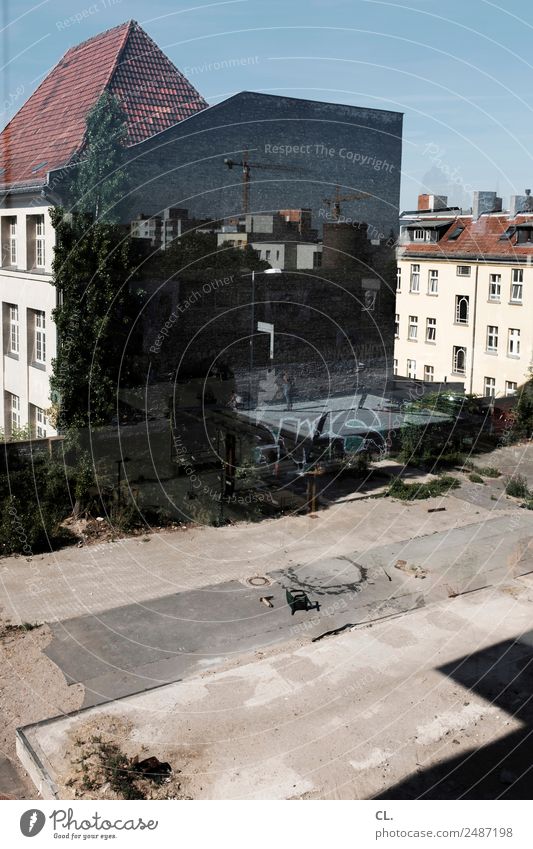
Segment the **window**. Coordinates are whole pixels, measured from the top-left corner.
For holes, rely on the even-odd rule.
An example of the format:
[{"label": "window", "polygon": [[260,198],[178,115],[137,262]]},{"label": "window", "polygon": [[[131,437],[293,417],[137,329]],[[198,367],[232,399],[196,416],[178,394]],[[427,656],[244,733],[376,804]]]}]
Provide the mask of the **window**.
[{"label": "window", "polygon": [[424,381],[427,382],[434,382],[434,367],[429,365],[425,365],[424,368]]},{"label": "window", "polygon": [[418,316],[409,316],[408,337],[411,340],[417,340],[418,324]]},{"label": "window", "polygon": [[267,261],[270,260],[271,254],[271,250],[269,249],[268,248],[265,252],[265,257]]},{"label": "window", "polygon": [[18,355],[19,351],[20,331],[18,305],[9,305],[9,338],[8,349],[9,353]]},{"label": "window", "polygon": [[408,358],[407,363],[407,377],[411,379],[416,379],[416,361]]},{"label": "window", "polygon": [[436,342],[436,318],[427,318],[426,323],[426,342]]},{"label": "window", "polygon": [[512,269],[511,295],[510,300],[514,303],[522,303],[523,297],[523,269]]},{"label": "window", "polygon": [[456,272],[457,276],[470,276],[471,272],[471,266],[459,265],[458,265],[456,269]]},{"label": "window", "polygon": [[438,270],[430,269],[428,273],[428,294],[433,295],[438,294]]},{"label": "window", "polygon": [[498,346],[498,326],[487,326],[487,337],[486,350],[489,352],[497,352]]},{"label": "window", "polygon": [[411,264],[410,292],[419,292],[420,288],[420,264]]},{"label": "window", "polygon": [[455,305],[455,322],[459,324],[467,324],[469,320],[469,296],[463,295],[457,295]]},{"label": "window", "polygon": [[506,396],[512,395],[516,394],[518,387],[517,382],[510,381],[506,381],[505,386]]},{"label": "window", "polygon": [[45,264],[44,216],[38,216],[36,221],[35,230],[35,248],[36,266],[42,268]]},{"label": "window", "polygon": [[396,283],[396,291],[401,291],[401,268],[397,266]]},{"label": "window", "polygon": [[35,311],[35,361],[39,363],[46,363],[46,338],[45,317],[45,313],[41,311]]},{"label": "window", "polygon": [[393,359],[393,374],[396,375],[398,374],[398,359]]},{"label": "window", "polygon": [[10,396],[10,404],[11,416],[10,420],[11,428],[11,433],[16,430],[20,429],[21,425],[20,410],[20,400],[19,396],[12,394]]},{"label": "window", "polygon": [[495,397],[495,382],[496,384],[495,378],[491,377],[484,377],[484,395],[487,397]]},{"label": "window", "polygon": [[460,347],[454,346],[453,351],[453,358],[452,369],[454,373],[461,374],[465,374],[466,370],[466,350],[464,347]]},{"label": "window", "polygon": [[489,301],[500,301],[501,293],[501,274],[490,274],[489,291]]},{"label": "window", "polygon": [[515,328],[510,328],[508,332],[508,351],[507,351],[510,356],[519,356],[520,352],[520,330]]},{"label": "window", "polygon": [[276,260],[279,261],[280,256],[280,252],[278,249],[276,252]]},{"label": "window", "polygon": [[400,318],[399,314],[395,314],[395,331],[394,329],[395,338],[399,338],[399,326]]},{"label": "window", "polygon": [[47,435],[47,428],[48,422],[47,417],[44,410],[38,407],[35,407],[35,434],[37,438],[45,438]]},{"label": "window", "polygon": [[9,225],[9,261],[11,265],[17,265],[17,247],[16,218],[11,218]]},{"label": "window", "polygon": [[414,237],[414,241],[424,241],[425,239],[425,233],[424,229],[415,229],[413,239]]}]

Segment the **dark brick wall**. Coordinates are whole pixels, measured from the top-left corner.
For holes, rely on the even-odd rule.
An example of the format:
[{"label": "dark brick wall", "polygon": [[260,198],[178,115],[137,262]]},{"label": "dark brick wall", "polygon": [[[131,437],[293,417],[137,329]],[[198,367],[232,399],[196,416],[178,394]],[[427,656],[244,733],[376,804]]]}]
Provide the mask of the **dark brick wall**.
[{"label": "dark brick wall", "polygon": [[153,214],[168,206],[186,207],[195,215],[216,218],[242,212],[241,170],[237,167],[230,171],[223,163],[225,157],[239,159],[245,147],[250,151],[250,160],[281,166],[288,170],[278,172],[257,169],[252,172],[251,211],[270,211],[282,208],[312,207],[314,227],[324,224],[328,210],[323,199],[332,195],[338,183],[345,194],[358,190],[371,193],[372,198],[342,204],[342,213],[353,219],[366,221],[370,225],[369,238],[388,237],[391,230],[397,233],[402,141],[402,117],[400,113],[243,92],[129,149],[133,189],[123,209],[125,219],[139,213]]}]

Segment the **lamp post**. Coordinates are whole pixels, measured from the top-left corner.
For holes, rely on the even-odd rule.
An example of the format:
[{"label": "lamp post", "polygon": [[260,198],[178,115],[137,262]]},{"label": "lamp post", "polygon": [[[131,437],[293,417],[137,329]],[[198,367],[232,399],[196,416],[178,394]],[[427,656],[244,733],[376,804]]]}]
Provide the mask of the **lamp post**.
[{"label": "lamp post", "polygon": [[[254,360],[253,355],[253,341],[255,330],[255,276],[256,272],[252,269],[251,276],[251,321],[250,344],[249,371],[249,397],[248,408],[252,409],[252,384],[253,364]],[[266,274],[282,274],[282,269],[278,268],[269,268],[257,273]]]}]

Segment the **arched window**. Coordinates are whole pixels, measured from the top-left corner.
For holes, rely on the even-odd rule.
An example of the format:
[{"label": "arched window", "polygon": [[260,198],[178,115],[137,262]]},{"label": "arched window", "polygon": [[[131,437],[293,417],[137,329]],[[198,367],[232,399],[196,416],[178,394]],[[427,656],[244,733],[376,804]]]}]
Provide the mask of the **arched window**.
[{"label": "arched window", "polygon": [[463,347],[453,347],[453,372],[460,374],[464,374],[466,370],[466,349]]},{"label": "arched window", "polygon": [[467,324],[469,319],[469,296],[461,295],[456,295],[456,314],[455,319],[456,323]]}]

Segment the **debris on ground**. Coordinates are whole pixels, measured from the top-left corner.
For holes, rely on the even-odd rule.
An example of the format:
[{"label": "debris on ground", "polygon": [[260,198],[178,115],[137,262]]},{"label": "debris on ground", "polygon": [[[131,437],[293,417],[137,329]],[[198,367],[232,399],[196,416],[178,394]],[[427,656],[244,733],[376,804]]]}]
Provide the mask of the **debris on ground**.
[{"label": "debris on ground", "polygon": [[424,579],[429,571],[415,564],[408,564],[407,561],[400,559],[394,564],[395,568],[403,572],[416,578]]}]

